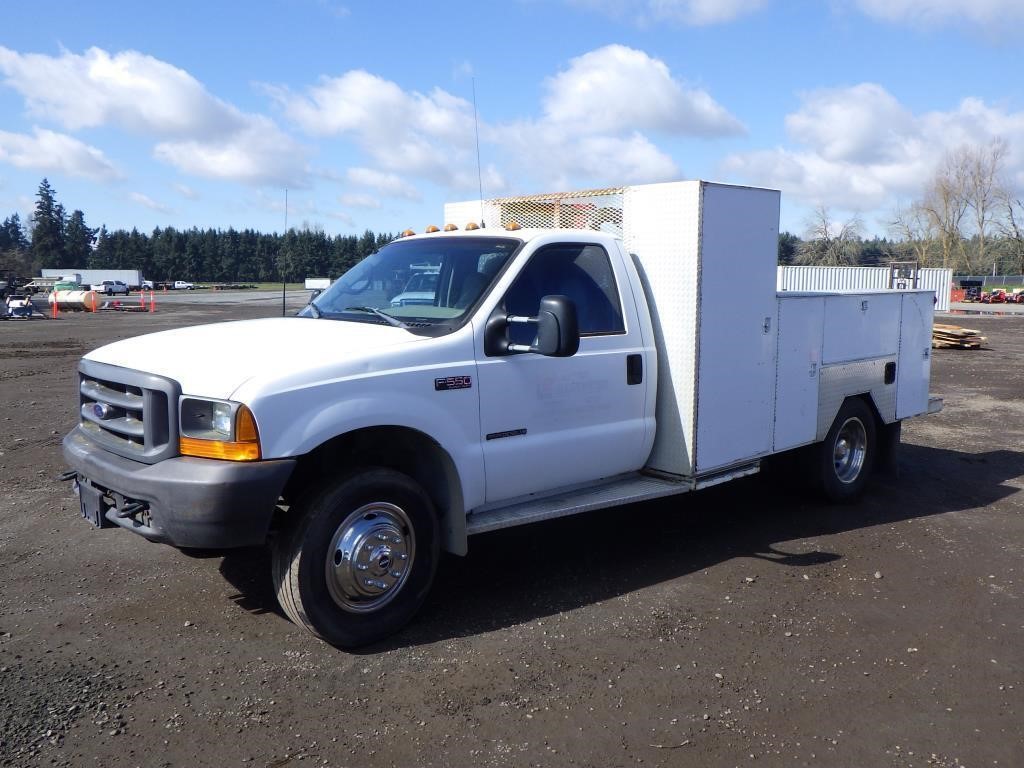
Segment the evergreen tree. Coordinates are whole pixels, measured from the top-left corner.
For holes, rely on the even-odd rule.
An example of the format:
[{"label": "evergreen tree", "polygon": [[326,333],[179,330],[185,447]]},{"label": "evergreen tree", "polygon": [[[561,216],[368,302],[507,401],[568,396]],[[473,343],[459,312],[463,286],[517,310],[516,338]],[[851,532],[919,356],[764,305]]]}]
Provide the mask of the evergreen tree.
[{"label": "evergreen tree", "polygon": [[64,208],[56,200],[56,193],[45,177],[39,186],[35,210],[32,220],[32,252],[36,260],[42,264],[59,268],[70,266],[66,261],[64,242]]},{"label": "evergreen tree", "polygon": [[67,222],[64,232],[64,244],[68,266],[75,268],[83,268],[89,263],[96,238],[97,230],[86,226],[83,212],[76,209]]},{"label": "evergreen tree", "polygon": [[3,221],[0,225],[0,252],[11,251],[23,252],[29,249],[29,242],[26,236],[18,213],[14,213]]},{"label": "evergreen tree", "polygon": [[796,257],[800,243],[800,238],[788,231],[784,231],[779,233],[778,244],[778,264],[783,265],[789,265],[793,263]]}]

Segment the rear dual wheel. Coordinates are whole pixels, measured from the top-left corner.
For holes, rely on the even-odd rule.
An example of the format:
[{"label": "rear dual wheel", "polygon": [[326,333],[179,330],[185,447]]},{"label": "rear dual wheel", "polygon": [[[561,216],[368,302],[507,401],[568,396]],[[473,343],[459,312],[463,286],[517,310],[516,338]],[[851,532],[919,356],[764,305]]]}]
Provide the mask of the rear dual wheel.
[{"label": "rear dual wheel", "polygon": [[400,630],[422,605],[432,583],[439,558],[439,527],[432,501],[414,480],[399,472],[383,468],[370,468],[315,487],[289,511],[290,518],[273,549],[273,576],[280,605],[291,620],[332,645],[347,648],[368,644]]}]

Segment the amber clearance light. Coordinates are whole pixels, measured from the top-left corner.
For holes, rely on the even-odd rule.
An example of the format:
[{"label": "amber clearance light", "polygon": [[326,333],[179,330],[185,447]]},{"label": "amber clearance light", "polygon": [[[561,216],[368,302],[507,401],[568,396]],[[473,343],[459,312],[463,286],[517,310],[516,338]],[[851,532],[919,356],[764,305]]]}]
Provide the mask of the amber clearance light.
[{"label": "amber clearance light", "polygon": [[230,440],[212,439],[192,437],[182,435],[179,439],[179,453],[184,456],[188,456],[235,461],[255,461],[261,458],[258,430],[252,413],[246,406],[240,405],[235,415],[234,439]]}]

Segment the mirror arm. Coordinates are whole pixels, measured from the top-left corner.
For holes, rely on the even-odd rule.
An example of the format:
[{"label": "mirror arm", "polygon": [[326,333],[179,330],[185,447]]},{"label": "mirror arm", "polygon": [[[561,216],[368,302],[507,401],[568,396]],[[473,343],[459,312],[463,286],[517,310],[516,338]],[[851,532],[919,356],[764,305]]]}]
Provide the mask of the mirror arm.
[{"label": "mirror arm", "polygon": [[[505,322],[509,325],[515,324],[534,325],[538,325],[538,318],[533,317],[509,315],[505,317]],[[517,354],[528,353],[535,353],[538,351],[537,347],[528,345],[509,343],[507,347],[508,352]]]}]

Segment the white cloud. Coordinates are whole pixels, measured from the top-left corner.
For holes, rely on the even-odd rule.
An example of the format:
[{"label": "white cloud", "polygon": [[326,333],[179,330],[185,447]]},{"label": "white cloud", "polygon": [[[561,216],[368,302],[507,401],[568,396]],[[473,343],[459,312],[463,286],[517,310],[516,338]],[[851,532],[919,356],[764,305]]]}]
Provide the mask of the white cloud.
[{"label": "white cloud", "polygon": [[322,78],[318,85],[307,88],[304,94],[296,94],[285,88],[267,87],[268,92],[281,104],[289,118],[310,134],[316,136],[348,135],[385,171],[422,178],[447,187],[456,186],[459,166],[475,164],[473,112],[471,103],[436,87],[428,94],[404,90],[395,83],[361,70],[355,70],[333,78]]},{"label": "white cloud", "polygon": [[628,17],[636,24],[646,26],[656,22],[668,21],[693,26],[700,26],[730,22],[742,16],[752,13],[765,5],[766,0],[643,0],[639,2],[632,0],[568,0],[572,5],[598,11],[616,18]]},{"label": "white cloud", "polygon": [[416,201],[420,200],[421,196],[415,188],[396,174],[383,172],[368,168],[350,168],[345,175],[352,184],[373,189],[385,195]]},{"label": "white cloud", "polygon": [[112,124],[134,133],[161,136],[214,136],[238,130],[245,119],[240,111],[209,94],[201,83],[186,72],[167,63],[135,51],[127,51],[115,54],[94,47],[79,55],[66,51],[55,57],[42,54],[22,54],[0,46],[0,71],[4,76],[4,83],[23,95],[31,116],[56,121],[69,131]]},{"label": "white cloud", "polygon": [[0,131],[0,161],[22,168],[52,172],[61,172],[100,181],[110,181],[121,177],[121,173],[102,151],[67,135],[36,127],[31,135]]},{"label": "white cloud", "polygon": [[158,59],[132,50],[112,54],[94,46],[81,55],[62,50],[59,56],[24,54],[0,46],[0,73],[5,84],[23,95],[30,116],[57,122],[69,130],[109,126],[159,140],[153,155],[185,172],[199,176],[254,184],[293,185],[305,184],[307,152],[267,117],[244,112],[212,95],[191,74]]},{"label": "white cloud", "polygon": [[687,87],[672,76],[665,62],[648,56],[645,52],[619,45],[609,45],[573,59],[568,68],[547,80],[544,104],[545,120],[560,129],[592,134],[618,133],[629,130],[651,130],[676,135],[709,136],[737,135],[744,132],[742,124],[704,91]]},{"label": "white cloud", "polygon": [[1007,167],[1012,175],[1024,172],[1024,112],[1010,112],[973,98],[964,99],[954,110],[914,114],[879,85],[866,83],[851,87],[816,91],[804,96],[802,108],[786,118],[787,130],[800,147],[774,149],[731,155],[723,165],[731,177],[750,183],[781,188],[787,197],[795,197],[807,203],[833,205],[848,210],[872,210],[892,206],[897,199],[918,196],[944,154],[966,144],[983,144],[1002,136],[1008,143]]},{"label": "white cloud", "polygon": [[805,95],[803,108],[785,118],[788,133],[800,143],[818,148],[823,157],[830,160],[863,163],[894,161],[907,155],[906,139],[914,134],[914,119],[910,112],[880,85],[865,83],[848,88],[822,89]]},{"label": "white cloud", "polygon": [[131,200],[140,205],[156,212],[167,214],[173,213],[173,209],[165,204],[157,202],[143,193],[137,192],[132,192],[129,196]]},{"label": "white cloud", "polygon": [[188,174],[207,178],[236,181],[256,185],[301,187],[307,184],[307,172],[304,149],[283,132],[268,117],[247,116],[246,126],[241,130],[218,138],[159,142],[154,149],[154,156]]},{"label": "white cloud", "polygon": [[620,45],[609,45],[571,60],[567,68],[547,80],[542,114],[540,119],[490,127],[486,135],[505,154],[510,155],[509,167],[526,168],[541,183],[553,188],[568,188],[585,184],[601,186],[662,181],[679,177],[680,171],[673,159],[655,145],[645,132],[704,138],[742,134],[744,126],[704,90],[690,88],[673,76],[665,63],[643,52]]},{"label": "white cloud", "polygon": [[200,196],[198,192],[192,188],[184,184],[176,183],[172,185],[176,192],[184,198],[190,200],[198,200]]},{"label": "white cloud", "polygon": [[348,227],[354,227],[355,221],[353,217],[346,213],[338,211],[328,212],[326,215],[330,218],[340,221]]},{"label": "white cloud", "polygon": [[[664,181],[679,177],[679,171],[674,161],[638,132],[624,137],[604,136],[569,137],[550,130],[542,123],[526,122],[497,128],[494,134],[511,163],[524,170],[529,178],[547,189],[558,190],[590,186],[605,186]],[[489,185],[486,194],[495,194]]]},{"label": "white cloud", "polygon": [[381,208],[381,203],[379,199],[371,195],[364,193],[351,193],[339,196],[339,202],[346,207],[372,209]]},{"label": "white cloud", "polygon": [[[479,133],[486,153],[499,155],[507,166],[551,185],[659,181],[678,175],[678,168],[669,156],[656,146],[649,134],[703,138],[744,134],[744,126],[705,91],[675,78],[665,63],[638,50],[611,44],[578,57],[545,82],[539,118],[497,123],[480,122]],[[348,170],[347,182],[386,196],[418,200],[417,182],[426,181],[457,193],[476,193],[479,186],[473,106],[469,101],[437,87],[426,93],[404,90],[398,84],[360,69],[334,77],[322,77],[317,84],[298,92],[282,87],[264,86],[291,121],[313,136],[349,136],[366,155],[366,165]],[[481,168],[486,196],[506,191],[511,185],[494,164]]]},{"label": "white cloud", "polygon": [[934,26],[967,22],[995,32],[1004,31],[1006,27],[1024,23],[1024,4],[1019,0],[856,0],[856,4],[869,16],[891,22],[906,23],[916,26]]}]

